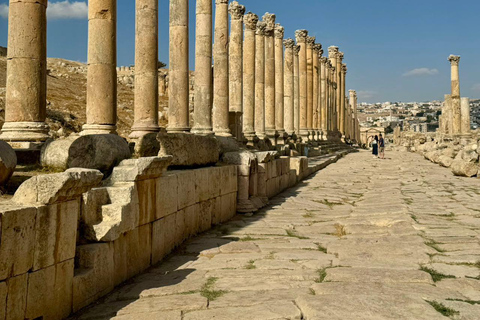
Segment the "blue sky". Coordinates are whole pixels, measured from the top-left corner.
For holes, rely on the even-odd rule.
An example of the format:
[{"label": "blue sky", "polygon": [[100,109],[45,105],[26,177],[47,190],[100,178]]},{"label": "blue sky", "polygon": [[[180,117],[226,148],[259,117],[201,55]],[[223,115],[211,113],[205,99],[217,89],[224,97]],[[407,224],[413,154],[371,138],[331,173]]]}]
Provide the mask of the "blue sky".
[{"label": "blue sky", "polygon": [[[447,57],[451,54],[461,55],[460,71],[462,96],[480,99],[480,41],[478,15],[480,11],[480,0],[344,0],[340,1],[328,0],[239,0],[247,9],[261,16],[267,11],[277,14],[277,21],[286,28],[286,37],[293,37],[295,29],[308,29],[326,49],[329,45],[337,45],[345,54],[345,61],[348,66],[347,89],[356,89],[362,102],[393,101],[423,101],[443,98],[444,94],[450,91],[450,69]],[[87,22],[84,12],[86,7],[83,0],[70,0],[70,4],[63,1],[50,1],[48,31],[48,56],[81,61],[87,61]],[[134,50],[135,0],[118,0],[118,65],[129,65],[134,63]],[[168,63],[168,0],[160,0],[160,60]],[[0,46],[7,46],[7,20],[5,16],[7,0],[0,0]],[[194,35],[195,1],[190,0],[191,39],[191,68],[194,69]]]}]

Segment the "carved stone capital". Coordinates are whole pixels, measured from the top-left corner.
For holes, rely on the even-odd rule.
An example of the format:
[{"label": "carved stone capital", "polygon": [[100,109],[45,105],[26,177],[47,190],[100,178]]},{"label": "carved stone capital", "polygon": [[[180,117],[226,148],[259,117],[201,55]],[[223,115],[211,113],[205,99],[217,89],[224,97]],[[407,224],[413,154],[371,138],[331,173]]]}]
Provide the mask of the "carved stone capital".
[{"label": "carved stone capital", "polygon": [[308,35],[308,31],[303,29],[299,30],[296,30],[295,33],[296,42],[299,43],[305,43]]},{"label": "carved stone capital", "polygon": [[297,45],[294,47],[294,51],[295,55],[298,55],[300,51],[301,47],[300,45]]},{"label": "carved stone capital", "polygon": [[281,39],[285,38],[284,37],[285,30],[284,27],[277,23],[275,26],[275,38]]},{"label": "carved stone capital", "polygon": [[337,54],[339,50],[339,48],[335,46],[331,46],[328,48],[329,58],[336,58]]},{"label": "carved stone capital", "polygon": [[449,60],[451,65],[454,66],[458,66],[460,61],[460,56],[452,55],[451,55],[448,57],[448,61]]},{"label": "carved stone capital", "polygon": [[270,36],[274,36],[273,35],[275,29],[275,25],[276,15],[266,12],[262,18],[262,21],[266,23],[266,35]]},{"label": "carved stone capital", "polygon": [[323,54],[322,45],[318,43],[315,44],[314,44],[313,48],[314,52],[318,53],[317,54],[317,56],[320,52],[321,50]]},{"label": "carved stone capital", "polygon": [[295,45],[295,41],[293,39],[289,38],[288,38],[284,40],[283,43],[286,49],[293,49]]},{"label": "carved stone capital", "polygon": [[328,61],[328,58],[326,57],[322,57],[324,56],[320,57],[320,59],[321,63],[326,65]]},{"label": "carved stone capital", "polygon": [[243,17],[245,13],[245,7],[244,5],[240,5],[237,1],[230,2],[228,10],[232,18],[232,20],[241,20]]},{"label": "carved stone capital", "polygon": [[246,29],[253,30],[255,31],[257,28],[257,24],[259,20],[258,16],[255,14],[251,12],[248,12],[244,17],[244,21],[245,27]]},{"label": "carved stone capital", "polygon": [[228,4],[228,0],[215,0],[215,4],[217,5],[224,4]]},{"label": "carved stone capital", "polygon": [[341,60],[345,59],[344,58],[344,53],[339,51],[337,54],[337,58]]},{"label": "carved stone capital", "polygon": [[345,75],[347,72],[347,68],[346,64],[342,64],[342,66],[341,73],[342,71]]},{"label": "carved stone capital", "polygon": [[258,21],[257,25],[256,26],[256,34],[264,36],[266,33],[266,27],[267,27],[265,22],[263,21]]},{"label": "carved stone capital", "polygon": [[307,48],[313,49],[315,44],[316,38],[315,36],[307,36],[306,40],[307,42]]}]

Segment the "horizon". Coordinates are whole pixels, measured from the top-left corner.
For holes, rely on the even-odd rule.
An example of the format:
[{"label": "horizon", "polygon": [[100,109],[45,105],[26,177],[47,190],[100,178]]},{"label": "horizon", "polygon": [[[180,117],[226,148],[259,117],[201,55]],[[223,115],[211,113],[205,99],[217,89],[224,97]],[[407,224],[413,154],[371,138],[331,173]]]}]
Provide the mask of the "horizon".
[{"label": "horizon", "polygon": [[[305,0],[301,4],[293,4],[287,0],[266,0],[260,1],[238,1],[246,6],[247,12],[251,11],[261,16],[274,5],[277,22],[285,27],[285,38],[292,37],[296,29],[307,29],[325,49],[336,44],[345,54],[345,62],[348,68],[346,89],[356,90],[359,96],[359,103],[379,103],[393,101],[429,102],[436,100],[442,101],[445,94],[450,92],[450,65],[447,59],[450,54],[456,54],[462,57],[460,64],[460,80],[462,96],[467,96],[474,100],[480,98],[480,62],[477,58],[480,47],[480,42],[476,33],[476,14],[480,9],[480,1],[463,0],[453,4],[444,0],[426,0],[419,3],[412,0],[390,3],[378,0],[357,1],[345,0],[342,4]],[[49,2],[48,17],[48,57],[87,62],[87,2],[82,0],[70,1],[56,1]],[[118,66],[134,65],[135,23],[135,1],[118,1],[117,36]],[[159,60],[168,64],[168,0],[159,0]],[[7,47],[7,0],[0,0],[0,46]],[[190,1],[190,68],[194,71],[195,29],[195,1]]]}]

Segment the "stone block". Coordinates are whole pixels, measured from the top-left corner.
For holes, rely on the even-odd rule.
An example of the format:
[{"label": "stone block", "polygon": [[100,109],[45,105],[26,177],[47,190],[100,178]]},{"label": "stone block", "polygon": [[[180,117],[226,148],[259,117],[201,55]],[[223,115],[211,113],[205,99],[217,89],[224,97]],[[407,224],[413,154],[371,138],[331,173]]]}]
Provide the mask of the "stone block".
[{"label": "stone block", "polygon": [[289,185],[288,183],[289,188],[293,187],[297,184],[297,180],[296,171],[295,169],[291,169],[288,176],[289,176]]},{"label": "stone block", "polygon": [[213,135],[205,136],[197,135],[189,133],[164,133],[162,132],[158,134],[157,139],[160,143],[160,149],[159,156],[173,155],[173,159],[171,165],[175,167],[195,167],[211,165],[216,163],[219,161],[220,151],[219,142]]},{"label": "stone block", "polygon": [[260,163],[258,169],[259,167],[258,178],[258,182],[257,186],[258,194],[259,197],[266,197],[267,193],[267,189],[266,182],[267,181],[266,176],[266,170],[267,172],[266,164]]},{"label": "stone block", "polygon": [[209,173],[209,182],[211,189],[211,198],[217,197],[221,195],[222,191],[222,184],[218,182],[221,181],[222,175],[222,167],[218,166],[214,166],[216,167],[211,167]]},{"label": "stone block", "polygon": [[196,203],[195,184],[195,170],[178,170],[173,172],[177,175],[178,187],[178,195],[177,202],[178,210],[182,209],[195,204]]},{"label": "stone block", "polygon": [[139,225],[143,225],[155,221],[157,218],[156,212],[157,208],[156,201],[157,197],[157,193],[156,186],[157,188],[157,183],[156,179],[149,179],[136,182],[136,189],[138,194],[139,208]]},{"label": "stone block", "polygon": [[17,164],[17,157],[15,152],[11,146],[5,141],[0,141],[0,186],[5,185],[8,181],[13,173]]},{"label": "stone block", "polygon": [[6,304],[6,319],[25,319],[25,315],[27,298],[28,274],[27,273],[12,277],[7,280],[8,294]]},{"label": "stone block", "polygon": [[32,268],[33,264],[35,241],[35,224],[37,208],[22,208],[18,206],[13,206],[3,205],[0,209],[0,280],[26,273]]},{"label": "stone block", "polygon": [[127,264],[127,260],[131,258],[128,257],[127,234],[122,234],[113,242],[114,258],[114,275],[113,277],[114,281],[114,285],[116,286],[122,283],[128,279]]},{"label": "stone block", "polygon": [[177,247],[183,243],[186,239],[186,235],[185,216],[185,210],[183,209],[178,211],[174,214],[175,216],[175,231],[174,246]]},{"label": "stone block", "polygon": [[113,243],[98,243],[78,246],[76,259],[77,263],[75,274],[73,278],[73,312],[75,312],[91,303],[114,289],[114,275],[116,267],[114,263],[114,247]]},{"label": "stone block", "polygon": [[220,180],[217,181],[217,184],[221,185],[221,195],[232,193],[237,191],[237,171],[235,166],[224,166],[219,168],[221,168],[221,176]]},{"label": "stone block", "polygon": [[177,175],[171,172],[167,172],[157,179],[156,196],[156,203],[157,207],[156,212],[156,218],[160,219],[171,214],[176,212],[178,209],[178,182]]},{"label": "stone block", "polygon": [[152,266],[158,263],[166,256],[166,252],[165,248],[167,231],[166,228],[166,218],[164,218],[153,222],[152,227]]},{"label": "stone block", "polygon": [[11,201],[24,205],[27,204],[51,204],[57,202],[67,201],[79,197],[85,192],[99,185],[103,177],[102,173],[97,170],[73,168],[61,173],[35,176],[24,182],[17,190]]},{"label": "stone block", "polygon": [[274,162],[276,166],[276,176],[281,176],[283,173],[283,169],[282,171],[283,165],[283,160],[281,159],[276,159]]},{"label": "stone block", "polygon": [[175,247],[176,227],[176,213],[172,213],[174,214],[169,215],[164,218],[165,220],[165,240],[164,247],[165,253],[166,255],[170,253]]},{"label": "stone block", "polygon": [[222,223],[222,215],[223,217],[222,210],[222,196],[221,198],[220,196],[213,199],[212,200],[212,225],[218,225]]},{"label": "stone block", "polygon": [[134,141],[134,155],[137,157],[148,157],[157,156],[160,150],[160,144],[157,138],[158,133],[148,133],[141,136]]},{"label": "stone block", "polygon": [[114,168],[112,173],[107,182],[108,186],[118,182],[122,183],[127,182],[132,182],[150,179],[156,179],[162,175],[170,164],[172,160],[172,156],[165,156],[163,157],[151,157],[135,159],[128,159],[121,161],[119,165]]},{"label": "stone block", "polygon": [[236,193],[232,193],[221,196],[221,223],[226,222],[232,219],[236,214],[236,205],[237,201],[236,197]]},{"label": "stone block", "polygon": [[187,239],[197,234],[199,229],[199,212],[200,211],[196,210],[198,204],[195,204],[195,205],[188,207],[184,209],[185,233],[185,239]]},{"label": "stone block", "polygon": [[4,282],[0,282],[0,320],[5,320],[6,316],[6,307],[7,295],[8,287],[7,289],[7,284],[4,280]]},{"label": "stone block", "polygon": [[205,201],[213,197],[213,191],[212,184],[210,180],[210,172],[215,169],[209,168],[202,168],[194,170],[195,180],[195,202],[200,202]]},{"label": "stone block", "polygon": [[80,199],[70,201],[39,208],[36,221],[35,230],[35,245],[33,271],[38,270],[66,260],[75,258],[75,250],[78,218],[80,210]]},{"label": "stone block", "polygon": [[54,291],[54,301],[56,301],[56,304],[54,308],[55,317],[52,317],[52,319],[65,319],[72,313],[73,293],[74,262],[73,259],[62,262],[56,265],[56,269]]},{"label": "stone block", "polygon": [[152,249],[151,240],[152,233],[151,230],[151,224],[146,224],[126,233],[127,251],[127,280],[139,274],[145,270],[150,266],[151,260],[151,247]]},{"label": "stone block", "polygon": [[119,136],[114,134],[103,134],[99,135],[71,136],[70,137],[52,140],[45,144],[41,153],[41,162],[43,166],[64,170],[71,168],[76,168],[97,169],[104,173],[108,173],[123,160],[131,157],[130,149],[126,140]]},{"label": "stone block", "polygon": [[287,157],[281,157],[282,165],[282,175],[289,174],[290,168],[290,157],[286,156]]},{"label": "stone block", "polygon": [[222,163],[228,164],[237,165],[239,170],[238,174],[247,176],[250,172],[250,167],[254,164],[256,165],[258,162],[256,154],[246,150],[242,150],[237,152],[231,152],[223,154],[222,159]]},{"label": "stone block", "polygon": [[215,199],[209,199],[209,200],[201,202],[195,206],[198,213],[199,224],[199,228],[198,232],[204,232],[210,229],[212,225],[212,215],[214,207]]},{"label": "stone block", "polygon": [[450,167],[454,175],[458,176],[471,177],[475,176],[479,172],[479,168],[478,163],[470,162],[460,159],[456,159],[452,162],[451,167]]},{"label": "stone block", "polygon": [[47,318],[49,306],[53,308],[54,298],[55,271],[56,267],[55,266],[51,266],[44,269],[39,270],[28,275],[28,291],[25,318],[28,319],[35,319],[44,317]]}]

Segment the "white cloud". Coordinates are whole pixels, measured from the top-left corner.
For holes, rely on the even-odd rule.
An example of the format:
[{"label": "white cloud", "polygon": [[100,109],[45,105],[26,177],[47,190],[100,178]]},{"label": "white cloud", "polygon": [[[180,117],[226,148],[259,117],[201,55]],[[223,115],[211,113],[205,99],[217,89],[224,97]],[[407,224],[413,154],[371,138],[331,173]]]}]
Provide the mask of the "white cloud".
[{"label": "white cloud", "polygon": [[477,83],[472,86],[472,91],[476,92],[480,92],[480,83]]},{"label": "white cloud", "polygon": [[370,99],[374,98],[377,94],[377,92],[373,91],[358,91],[357,94],[358,98],[363,100]]},{"label": "white cloud", "polygon": [[404,77],[419,76],[432,75],[436,75],[440,72],[436,69],[422,68],[418,68],[409,71],[403,74]]},{"label": "white cloud", "polygon": [[[53,2],[55,3],[49,2],[47,9],[47,13],[48,19],[86,19],[88,16],[88,7],[86,2],[64,0],[66,1]],[[4,18],[8,18],[8,5],[4,4],[0,4],[0,17]]]},{"label": "white cloud", "polygon": [[0,17],[4,18],[8,18],[8,5],[4,4],[0,4]]}]

